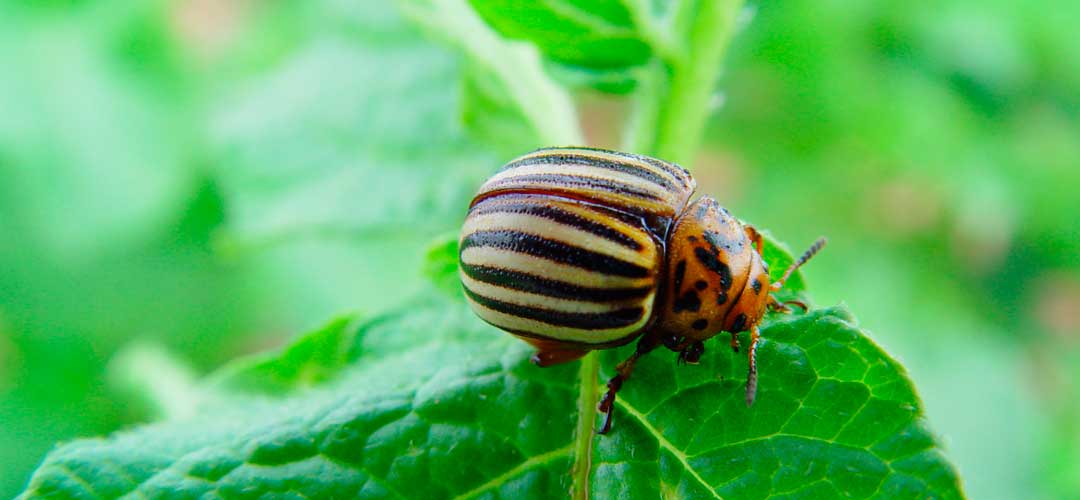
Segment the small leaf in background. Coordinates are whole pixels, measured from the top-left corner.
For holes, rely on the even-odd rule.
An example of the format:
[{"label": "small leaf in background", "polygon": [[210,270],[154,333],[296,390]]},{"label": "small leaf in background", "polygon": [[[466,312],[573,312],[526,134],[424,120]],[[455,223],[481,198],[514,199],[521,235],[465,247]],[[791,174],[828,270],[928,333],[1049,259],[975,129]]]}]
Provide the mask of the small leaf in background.
[{"label": "small leaf in background", "polygon": [[[861,333],[846,310],[831,308],[767,321],[759,357],[762,375],[758,401],[748,409],[743,400],[745,356],[732,353],[723,339],[713,341],[699,366],[678,366],[672,353],[658,352],[644,359],[616,403],[615,427],[607,437],[594,434],[595,396],[602,381],[588,368],[597,358],[543,369],[529,363],[530,347],[481,322],[462,302],[433,297],[364,323],[351,335],[340,337],[344,319],[305,337],[280,354],[229,368],[216,380],[257,380],[295,379],[297,366],[323,366],[328,356],[334,367],[341,358],[341,339],[353,338],[347,362],[336,379],[308,389],[257,397],[226,391],[217,403],[189,419],[166,421],[96,440],[68,443],[49,455],[22,497],[77,496],[260,495],[290,492],[313,498],[371,496],[434,498],[466,497],[547,498],[588,491],[617,498],[693,497],[758,498],[781,493],[850,498],[963,498],[956,476],[923,424],[921,405],[902,368]],[[633,347],[604,352],[604,374]],[[309,348],[328,339],[331,349]]]},{"label": "small leaf in background", "polygon": [[[771,282],[775,282],[781,278],[788,267],[795,262],[794,255],[799,255],[803,253],[794,253],[785,245],[774,238],[769,231],[761,231],[764,243],[762,253],[765,261],[769,263],[769,273]],[[780,293],[782,300],[794,300],[805,299],[806,287],[801,268],[790,276]]]},{"label": "small leaf in background", "polygon": [[471,4],[485,21],[505,36],[513,39],[528,40],[544,54],[547,68],[553,77],[565,85],[575,88],[591,87],[602,92],[626,94],[634,90],[649,62],[657,57],[669,62],[686,58],[687,25],[698,5],[693,2],[658,3],[647,0],[618,1],[606,0],[588,2],[559,0],[554,2],[515,2],[503,0],[470,0]]},{"label": "small leaf in background", "polygon": [[353,316],[344,316],[335,319],[321,328],[303,336],[279,353],[252,356],[234,360],[213,375],[207,384],[217,390],[229,390],[241,393],[285,394],[292,391],[311,387],[332,379],[347,366],[354,340],[355,322]]},{"label": "small leaf in background", "polygon": [[651,48],[639,37],[629,9],[620,0],[533,2],[518,2],[506,0],[470,0],[471,4],[487,23],[509,38],[529,40],[535,44],[551,59],[574,65],[593,68],[617,68],[640,65],[646,62],[651,55]]},{"label": "small leaf in background", "polygon": [[136,341],[120,349],[109,362],[106,373],[108,384],[131,405],[142,405],[146,407],[142,412],[155,418],[185,418],[194,415],[197,411],[201,401],[200,389],[196,385],[197,377],[193,369],[162,345],[145,341]]},{"label": "small leaf in background", "polygon": [[448,233],[437,238],[429,245],[423,266],[423,273],[437,289],[454,297],[463,298],[460,278],[458,274],[458,233]]}]

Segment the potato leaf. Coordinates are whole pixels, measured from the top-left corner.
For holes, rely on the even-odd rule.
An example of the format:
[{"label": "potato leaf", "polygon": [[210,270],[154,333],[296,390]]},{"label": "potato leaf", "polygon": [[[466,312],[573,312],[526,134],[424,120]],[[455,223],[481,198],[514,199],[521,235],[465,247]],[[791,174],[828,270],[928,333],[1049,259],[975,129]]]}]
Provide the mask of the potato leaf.
[{"label": "potato leaf", "polygon": [[[572,495],[576,498],[767,498],[963,498],[958,478],[925,426],[921,404],[903,368],[866,337],[843,306],[815,310],[808,314],[767,317],[760,353],[761,383],[757,403],[748,409],[742,399],[746,358],[732,353],[723,340],[711,342],[699,366],[678,366],[672,353],[660,352],[645,357],[617,400],[613,432],[605,436],[594,434],[596,397],[615,362],[628,354],[629,346],[544,370],[528,363],[529,347],[478,320],[462,302],[434,296],[364,323],[347,336],[341,335],[342,319],[297,343],[301,347],[329,339],[332,348],[289,348],[275,359],[238,363],[213,379],[222,393],[189,418],[149,425],[101,439],[76,441],[55,449],[36,473],[22,498],[57,497],[67,498],[185,496],[257,497],[267,495],[324,498],[547,498]],[[337,376],[305,389],[306,371],[294,368],[324,366]],[[348,349],[339,348],[341,339],[349,339]]]}]

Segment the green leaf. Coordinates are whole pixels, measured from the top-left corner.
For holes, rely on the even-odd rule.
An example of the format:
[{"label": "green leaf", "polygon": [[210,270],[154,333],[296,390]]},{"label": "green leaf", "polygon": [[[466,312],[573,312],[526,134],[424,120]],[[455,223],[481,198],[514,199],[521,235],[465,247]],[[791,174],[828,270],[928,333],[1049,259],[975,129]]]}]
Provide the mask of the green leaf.
[{"label": "green leaf", "polygon": [[461,284],[458,274],[458,233],[448,233],[433,240],[425,257],[423,268],[424,274],[437,288],[453,297],[463,298]]},{"label": "green leaf", "polygon": [[[748,409],[741,398],[746,364],[740,357],[712,356],[693,372],[666,363],[643,365],[634,379],[650,381],[648,385],[672,388],[668,394],[642,384],[629,384],[617,402],[616,422],[622,427],[595,449],[593,487],[599,491],[658,489],[681,497],[762,498],[770,495],[815,498],[962,498],[956,475],[938,448],[922,420],[920,404],[903,369],[860,332],[844,308],[830,308],[793,318],[773,318],[762,331],[764,339],[758,354],[762,377],[756,404]],[[619,358],[617,353],[605,353],[605,366]]]},{"label": "green leaf", "polygon": [[652,60],[657,58],[670,62],[686,59],[687,45],[687,23],[693,18],[694,2],[656,2],[648,0],[560,0],[549,2],[515,2],[503,0],[471,0],[471,4],[485,21],[505,36],[529,41],[540,49],[548,62],[546,66],[554,78],[571,87],[591,87],[603,92],[625,94],[634,89],[643,69]]},{"label": "green leaf", "polygon": [[[767,231],[761,231],[764,242],[762,253],[765,260],[769,265],[770,280],[775,283],[783,274],[795,261],[792,253],[786,245],[772,237],[771,233]],[[778,297],[783,300],[806,300],[810,298],[805,294],[806,286],[801,270],[796,270],[788,279],[783,289],[779,292]]]},{"label": "green leaf", "polygon": [[192,415],[197,407],[200,397],[200,390],[197,386],[197,378],[193,369],[162,345],[145,341],[135,341],[118,351],[110,361],[107,370],[107,379],[111,387],[117,392],[125,396],[123,399],[133,404],[145,406],[147,413],[158,418],[180,418]]},{"label": "green leaf", "polygon": [[517,2],[509,0],[470,0],[471,4],[485,21],[507,37],[532,41],[551,59],[564,63],[591,68],[619,68],[644,64],[652,54],[651,48],[640,36],[635,26],[631,11],[619,0],[559,0],[548,2]]},{"label": "green leaf", "polygon": [[[613,432],[606,436],[594,435],[596,399],[605,377],[632,346],[588,356],[584,361],[543,369],[530,365],[527,345],[479,321],[462,302],[432,297],[365,323],[354,331],[346,364],[331,381],[277,395],[227,392],[188,419],[161,422],[97,440],[76,441],[54,450],[37,471],[23,497],[212,496],[296,495],[305,497],[440,498],[547,498],[567,495],[621,498],[763,498],[771,496],[809,498],[963,498],[956,476],[925,426],[920,403],[904,370],[858,329],[847,310],[831,307],[803,315],[768,317],[760,350],[761,383],[757,403],[748,409],[742,401],[746,359],[729,351],[726,341],[711,342],[699,366],[678,366],[671,353],[659,352],[644,358],[617,400]],[[296,366],[336,359],[343,349],[298,349],[294,347],[247,369],[229,369],[233,380],[267,372],[265,366]],[[324,338],[342,339],[336,334],[317,333],[302,339],[297,347]]]},{"label": "green leaf", "polygon": [[331,379],[347,366],[355,330],[349,327],[355,322],[352,316],[344,316],[335,319],[321,328],[303,336],[281,352],[268,355],[258,355],[233,361],[212,377],[208,382],[217,389],[248,393],[282,394],[293,390],[306,388]]},{"label": "green leaf", "polygon": [[633,67],[620,70],[600,70],[569,65],[548,60],[544,66],[546,71],[557,81],[571,88],[593,88],[601,92],[613,94],[628,94],[634,90],[637,84],[639,68]]}]

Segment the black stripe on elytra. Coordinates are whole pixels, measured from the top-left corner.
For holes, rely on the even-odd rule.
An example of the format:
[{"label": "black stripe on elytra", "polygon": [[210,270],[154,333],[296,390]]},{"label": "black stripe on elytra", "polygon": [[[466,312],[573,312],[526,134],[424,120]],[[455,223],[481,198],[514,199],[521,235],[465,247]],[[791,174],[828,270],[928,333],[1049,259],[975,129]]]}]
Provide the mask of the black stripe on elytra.
[{"label": "black stripe on elytra", "polygon": [[652,193],[635,188],[628,184],[608,179],[593,178],[585,176],[565,174],[529,174],[527,175],[513,176],[496,182],[486,187],[490,189],[502,188],[508,185],[523,183],[543,183],[581,187],[620,194],[633,196],[662,203],[664,200]]},{"label": "black stripe on elytra", "polygon": [[620,309],[600,314],[594,313],[577,313],[538,308],[504,302],[478,294],[465,287],[466,294],[475,302],[485,307],[508,315],[538,321],[552,325],[587,330],[612,329],[626,327],[640,321],[644,313],[644,307],[632,307]]},{"label": "black stripe on elytra", "polygon": [[468,277],[478,281],[509,289],[556,298],[578,300],[588,302],[611,302],[645,298],[652,292],[652,287],[597,288],[580,286],[564,282],[541,277],[518,271],[486,266],[463,264],[461,269]]},{"label": "black stripe on elytra", "polygon": [[497,230],[493,231],[476,231],[462,239],[461,251],[471,247],[490,247],[522,253],[604,274],[632,278],[642,278],[651,275],[648,268],[604,254],[592,251],[563,242],[523,232],[508,230]]},{"label": "black stripe on elytra", "polygon": [[597,204],[593,200],[570,193],[563,193],[547,191],[540,189],[518,189],[513,188],[505,190],[496,189],[484,192],[491,196],[481,196],[470,206],[469,215],[488,205],[508,202],[541,203],[553,199],[574,204],[582,208],[597,212],[606,217],[611,217],[636,228],[646,228],[651,227],[642,215]]},{"label": "black stripe on elytra", "polygon": [[694,252],[699,261],[708,269],[718,274],[720,278],[720,289],[727,291],[732,285],[732,276],[729,266],[725,263],[719,260],[716,255],[701,247],[695,247]]},{"label": "black stripe on elytra", "polygon": [[[583,146],[572,148],[587,151],[605,153],[624,158],[632,159],[644,162],[663,170],[679,181],[684,187],[689,188],[692,178],[686,169],[673,163],[668,162],[647,156],[619,151],[606,149]],[[565,148],[542,148],[535,151],[531,154],[556,151]]]},{"label": "black stripe on elytra", "polygon": [[606,225],[543,203],[538,200],[532,203],[528,202],[494,203],[478,205],[473,211],[471,215],[476,215],[494,213],[509,213],[535,215],[546,219],[590,233],[639,252],[643,247],[639,242],[626,234]]},{"label": "black stripe on elytra", "polygon": [[623,163],[571,153],[563,154],[548,154],[526,157],[506,165],[501,171],[505,171],[522,167],[538,165],[552,165],[574,167],[592,167],[624,173],[635,176],[661,186],[667,190],[672,191],[677,191],[671,179],[631,163]]},{"label": "black stripe on elytra", "polygon": [[690,173],[684,168],[675,164],[654,158],[642,156],[642,154],[633,154],[622,152],[620,156],[628,157],[645,162],[662,170],[678,180],[684,188],[690,188]]}]

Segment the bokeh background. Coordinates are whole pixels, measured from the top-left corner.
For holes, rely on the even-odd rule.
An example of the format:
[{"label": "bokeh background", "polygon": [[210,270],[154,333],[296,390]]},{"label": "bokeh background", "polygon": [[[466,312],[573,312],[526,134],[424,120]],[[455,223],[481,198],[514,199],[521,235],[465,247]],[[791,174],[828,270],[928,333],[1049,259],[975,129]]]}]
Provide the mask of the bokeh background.
[{"label": "bokeh background", "polygon": [[[496,147],[428,138],[462,135],[460,60],[378,2],[218,0],[99,1],[55,0],[0,3],[0,497],[15,496],[53,443],[106,433],[150,419],[154,412],[128,394],[121,353],[149,347],[172,354],[180,377],[202,374],[235,356],[271,348],[341,312],[378,313],[425,286],[419,264],[428,241],[457,224],[472,189],[507,156]],[[874,337],[906,365],[924,398],[932,427],[959,468],[972,499],[1080,498],[1080,61],[1080,3],[1073,1],[944,0],[931,6],[901,1],[833,2],[786,0],[752,4],[725,64],[716,113],[693,169],[702,189],[798,250],[823,233],[831,244],[805,271],[818,304],[847,303]],[[581,117],[593,145],[615,145],[627,110],[619,97],[580,91]],[[397,66],[401,56],[430,58],[424,65]]]}]

